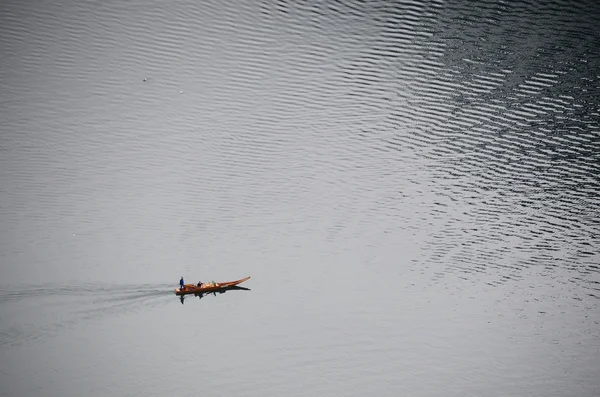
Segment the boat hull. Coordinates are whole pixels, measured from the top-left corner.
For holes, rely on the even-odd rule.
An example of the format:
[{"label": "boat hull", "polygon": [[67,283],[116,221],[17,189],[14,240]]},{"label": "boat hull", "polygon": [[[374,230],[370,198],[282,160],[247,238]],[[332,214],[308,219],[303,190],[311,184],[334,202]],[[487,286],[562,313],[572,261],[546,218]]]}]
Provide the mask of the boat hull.
[{"label": "boat hull", "polygon": [[234,281],[217,283],[213,286],[214,285],[203,285],[199,287],[192,284],[185,284],[183,289],[178,288],[174,291],[176,295],[198,294],[202,294],[206,293],[219,291],[228,289],[246,281],[251,277],[247,277],[242,279]]}]

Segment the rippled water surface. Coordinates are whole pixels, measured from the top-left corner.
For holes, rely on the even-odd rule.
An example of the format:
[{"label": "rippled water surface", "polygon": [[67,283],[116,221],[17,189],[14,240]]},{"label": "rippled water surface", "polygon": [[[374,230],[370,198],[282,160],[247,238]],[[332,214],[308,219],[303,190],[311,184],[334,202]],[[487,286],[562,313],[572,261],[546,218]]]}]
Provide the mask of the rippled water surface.
[{"label": "rippled water surface", "polygon": [[[397,396],[598,396],[600,389],[600,8],[596,2],[318,2],[202,1],[146,2],[4,1],[0,15],[0,396],[142,396],[197,392],[243,396]],[[234,280],[251,275],[242,290],[181,300],[172,293],[182,275],[189,282]]]}]

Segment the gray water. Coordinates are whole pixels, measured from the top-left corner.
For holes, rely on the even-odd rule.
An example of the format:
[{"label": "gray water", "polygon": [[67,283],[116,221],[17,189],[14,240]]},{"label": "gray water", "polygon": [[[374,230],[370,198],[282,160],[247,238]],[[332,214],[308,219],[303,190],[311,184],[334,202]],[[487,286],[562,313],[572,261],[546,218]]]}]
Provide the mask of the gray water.
[{"label": "gray water", "polygon": [[[182,393],[247,396],[600,396],[600,43],[599,6],[594,2],[349,2],[157,1],[99,2],[2,1],[0,13],[0,396],[159,396]],[[172,293],[182,275],[189,282],[234,280],[251,275],[243,290],[181,300]]]}]

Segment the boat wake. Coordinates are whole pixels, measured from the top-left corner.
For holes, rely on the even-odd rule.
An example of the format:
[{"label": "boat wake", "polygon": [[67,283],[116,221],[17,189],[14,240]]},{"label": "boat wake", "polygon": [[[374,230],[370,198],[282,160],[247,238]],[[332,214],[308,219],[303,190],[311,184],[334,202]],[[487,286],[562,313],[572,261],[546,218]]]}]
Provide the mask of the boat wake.
[{"label": "boat wake", "polygon": [[44,297],[44,298],[58,296],[87,297],[120,297],[117,299],[126,299],[129,297],[139,297],[163,295],[167,295],[173,287],[169,284],[115,284],[111,285],[107,284],[99,284],[82,283],[78,284],[58,284],[36,285],[22,285],[10,287],[0,287],[0,304],[6,302],[31,298]]},{"label": "boat wake", "polygon": [[116,316],[156,307],[172,302],[172,284],[144,284],[116,285],[83,283],[79,284],[24,285],[0,288],[0,345],[14,345],[58,334],[60,331],[85,321],[105,319],[109,316]]}]

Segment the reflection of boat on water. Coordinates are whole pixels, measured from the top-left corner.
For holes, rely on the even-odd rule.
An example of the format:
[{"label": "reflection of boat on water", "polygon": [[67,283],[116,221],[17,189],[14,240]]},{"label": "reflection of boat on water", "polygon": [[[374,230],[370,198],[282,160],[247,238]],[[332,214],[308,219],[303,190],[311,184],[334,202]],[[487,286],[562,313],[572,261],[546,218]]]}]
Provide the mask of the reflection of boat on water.
[{"label": "reflection of boat on water", "polygon": [[201,286],[196,286],[192,284],[186,284],[181,288],[175,290],[175,295],[198,294],[202,294],[210,292],[214,292],[227,289],[233,287],[250,279],[250,276],[242,279],[234,281],[227,282],[215,283],[216,282],[202,284]]},{"label": "reflection of boat on water", "polygon": [[[228,291],[236,290],[245,291],[250,291],[250,289],[248,288],[236,286],[230,286],[232,287],[227,287],[212,291],[208,292],[193,293],[194,296],[200,298],[198,299],[202,299],[205,295],[212,295],[216,296],[218,294],[223,294]],[[182,304],[184,303],[185,295],[186,294],[180,294],[180,300]]]}]

